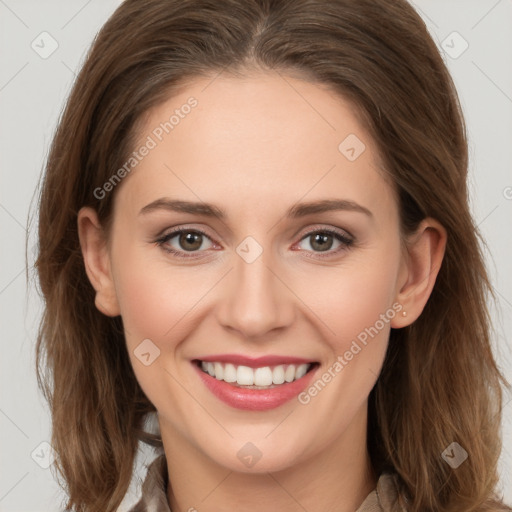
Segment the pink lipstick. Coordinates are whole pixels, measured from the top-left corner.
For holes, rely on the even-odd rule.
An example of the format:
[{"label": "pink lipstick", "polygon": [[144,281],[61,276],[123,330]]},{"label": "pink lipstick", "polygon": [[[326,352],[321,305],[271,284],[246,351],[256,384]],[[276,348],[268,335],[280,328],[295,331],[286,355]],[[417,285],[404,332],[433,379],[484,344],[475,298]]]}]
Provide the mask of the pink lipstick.
[{"label": "pink lipstick", "polygon": [[210,356],[206,356],[195,359],[193,365],[205,386],[219,399],[232,407],[244,410],[261,411],[276,408],[297,396],[308,386],[318,366],[317,362],[302,358],[272,355],[254,358],[235,354],[221,354]]}]

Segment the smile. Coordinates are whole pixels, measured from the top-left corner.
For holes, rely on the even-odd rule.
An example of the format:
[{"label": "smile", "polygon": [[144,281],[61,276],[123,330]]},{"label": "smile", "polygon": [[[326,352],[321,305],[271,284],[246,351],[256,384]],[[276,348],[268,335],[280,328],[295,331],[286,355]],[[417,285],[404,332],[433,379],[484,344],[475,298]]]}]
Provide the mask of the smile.
[{"label": "smile", "polygon": [[274,356],[268,356],[255,359],[232,355],[226,355],[192,360],[195,369],[201,380],[212,394],[226,404],[237,409],[256,411],[263,411],[278,407],[298,396],[308,385],[320,363],[304,360],[306,359]]},{"label": "smile", "polygon": [[254,368],[242,365],[235,365],[231,363],[213,362],[209,362],[201,361],[201,368],[204,372],[217,379],[229,383],[240,386],[249,387],[253,389],[265,389],[286,383],[290,383],[303,377],[313,365],[308,363],[297,365],[292,364],[286,365],[266,366]]}]

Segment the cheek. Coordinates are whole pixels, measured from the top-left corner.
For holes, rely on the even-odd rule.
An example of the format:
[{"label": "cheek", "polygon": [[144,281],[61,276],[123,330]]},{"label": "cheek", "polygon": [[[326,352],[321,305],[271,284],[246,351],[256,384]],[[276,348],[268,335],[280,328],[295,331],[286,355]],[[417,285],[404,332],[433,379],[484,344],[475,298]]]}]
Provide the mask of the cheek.
[{"label": "cheek", "polygon": [[152,265],[140,258],[132,258],[124,261],[118,269],[116,284],[116,290],[128,343],[133,346],[146,338],[157,340],[176,338],[180,331],[181,325],[181,319],[189,313],[193,305],[198,299],[202,286],[198,286],[194,279],[190,280],[190,273],[172,270],[161,265]]},{"label": "cheek", "polygon": [[394,281],[388,278],[393,274],[392,269],[374,266],[363,271],[352,272],[340,285],[342,289],[336,297],[337,308],[333,313],[333,328],[338,338],[344,341],[338,350],[348,350],[347,341],[359,340],[363,343],[368,340],[368,333],[371,332],[371,339],[376,338],[382,330],[382,337],[386,338],[389,331],[389,321],[395,312],[392,306],[394,298]]},{"label": "cheek", "polygon": [[[364,329],[372,326],[391,308],[394,298],[399,261],[398,244],[387,247],[383,246],[347,257],[346,261],[337,266],[317,266],[308,263],[284,277],[300,300],[298,306],[314,325],[325,328],[325,336],[332,340],[338,352],[345,349],[346,339],[357,337]],[[201,309],[200,299],[214,287],[219,285],[219,275],[223,274],[222,269],[198,265],[193,269],[166,262],[162,255],[152,250],[149,258],[147,248],[133,248],[121,239],[114,253],[116,291],[129,344],[137,344],[147,338],[158,340],[166,339],[166,345],[172,339],[179,339],[180,333],[184,335],[190,316]],[[289,301],[297,300],[290,296]]]},{"label": "cheek", "polygon": [[[193,307],[206,292],[201,285],[198,277],[179,268],[172,268],[161,261],[150,261],[147,251],[138,251],[132,248],[132,252],[125,251],[126,256],[118,261],[115,274],[116,290],[121,313],[129,357],[138,382],[146,395],[158,410],[164,411],[169,405],[164,398],[169,396],[180,397],[183,391],[171,375],[175,375],[177,351],[181,341],[186,338],[190,330]],[[147,352],[149,355],[144,362],[144,356]],[[179,400],[174,406],[179,408]]]},{"label": "cheek", "polygon": [[327,407],[336,418],[351,418],[366,400],[380,373],[387,349],[390,329],[390,323],[400,308],[395,299],[396,283],[400,262],[399,243],[394,246],[380,247],[346,261],[347,265],[334,270],[330,269],[322,274],[317,271],[308,289],[304,288],[300,293],[312,301],[308,304],[319,319],[315,324],[321,326],[322,335],[330,353],[328,359],[310,388],[300,398],[300,403],[311,406],[319,414]]},{"label": "cheek", "polygon": [[297,275],[296,289],[298,297],[304,297],[307,304],[317,318],[316,325],[323,325],[322,331],[330,343],[332,349],[338,354],[347,350],[351,341],[357,338],[364,340],[365,333],[374,326],[386,336],[389,331],[389,320],[395,316],[396,312],[393,306],[396,294],[396,285],[399,267],[399,252],[397,248],[390,247],[386,250],[381,249],[348,259],[346,263],[336,268],[320,267],[313,270],[307,280]]}]

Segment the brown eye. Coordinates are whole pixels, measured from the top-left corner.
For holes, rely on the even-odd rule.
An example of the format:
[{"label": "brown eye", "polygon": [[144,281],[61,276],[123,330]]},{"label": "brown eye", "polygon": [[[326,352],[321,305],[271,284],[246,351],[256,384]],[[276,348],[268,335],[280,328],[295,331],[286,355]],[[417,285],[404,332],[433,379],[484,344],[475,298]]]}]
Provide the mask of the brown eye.
[{"label": "brown eye", "polygon": [[325,233],[317,233],[310,236],[311,241],[310,243],[312,248],[319,251],[327,251],[332,247],[333,243],[333,235]]},{"label": "brown eye", "polygon": [[[326,257],[330,255],[334,255],[348,248],[353,244],[354,240],[344,233],[326,229],[328,230],[318,230],[309,232],[302,238],[300,243],[307,241],[309,241],[309,247],[303,247],[304,250],[316,253],[325,253]],[[325,255],[322,254],[318,256],[322,257]]]},{"label": "brown eye", "polygon": [[181,248],[187,251],[193,251],[197,250],[201,247],[203,235],[199,233],[193,232],[182,232],[178,237],[178,242]]},{"label": "brown eye", "polygon": [[[157,245],[161,246],[165,251],[173,254],[179,257],[194,257],[199,256],[209,248],[209,247],[204,248],[203,244],[207,239],[213,245],[210,238],[204,233],[198,230],[184,229],[180,229],[167,234],[156,240]],[[175,238],[175,242],[171,243]]]}]

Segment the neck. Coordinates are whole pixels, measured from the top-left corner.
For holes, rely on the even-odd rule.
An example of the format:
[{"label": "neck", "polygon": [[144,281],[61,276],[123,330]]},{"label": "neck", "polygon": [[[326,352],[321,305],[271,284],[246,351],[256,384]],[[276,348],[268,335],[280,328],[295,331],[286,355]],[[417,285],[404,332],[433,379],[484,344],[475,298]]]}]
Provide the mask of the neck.
[{"label": "neck", "polygon": [[290,512],[302,509],[312,512],[331,510],[338,512],[353,512],[358,509],[369,493],[375,489],[377,479],[372,467],[366,446],[366,411],[356,418],[340,437],[312,456],[302,459],[299,464],[274,472],[252,473],[237,472],[219,465],[203,453],[199,452],[176,433],[161,427],[169,474],[168,499],[172,511],[186,511],[217,512],[236,508],[249,512],[265,510],[279,510],[283,512]]}]

